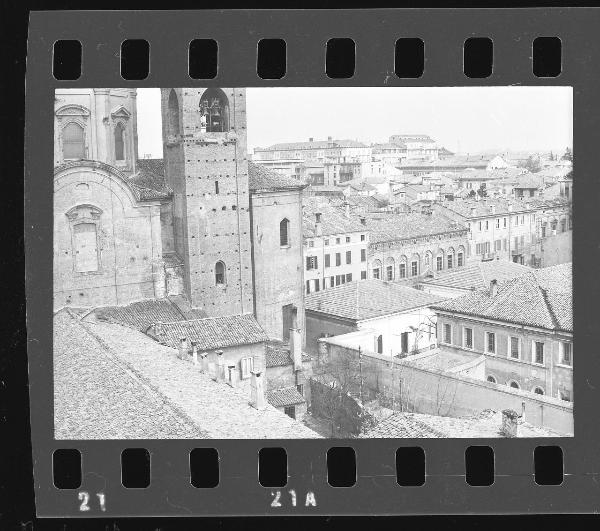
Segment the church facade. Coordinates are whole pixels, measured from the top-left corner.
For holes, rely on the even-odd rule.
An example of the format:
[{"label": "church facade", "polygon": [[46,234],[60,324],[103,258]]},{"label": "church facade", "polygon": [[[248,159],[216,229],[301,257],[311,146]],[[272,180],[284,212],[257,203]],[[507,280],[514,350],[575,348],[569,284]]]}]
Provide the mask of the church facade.
[{"label": "church facade", "polygon": [[[288,340],[289,329],[304,327],[301,206],[302,184],[248,163],[246,144],[246,96],[244,88],[161,89],[163,160],[138,159],[136,89],[57,89],[55,103],[54,182],[54,308],[66,306],[88,308],[125,305],[143,299],[159,299],[171,295],[183,295],[193,307],[213,317],[252,313],[271,338]],[[273,266],[283,263],[285,275]]]}]

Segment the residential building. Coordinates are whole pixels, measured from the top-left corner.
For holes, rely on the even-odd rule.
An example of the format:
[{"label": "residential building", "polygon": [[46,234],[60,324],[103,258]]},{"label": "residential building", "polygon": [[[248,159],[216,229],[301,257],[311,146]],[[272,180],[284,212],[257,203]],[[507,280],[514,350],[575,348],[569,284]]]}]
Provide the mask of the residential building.
[{"label": "residential building", "polygon": [[487,381],[542,395],[546,395],[568,401],[573,401],[573,325],[572,302],[572,266],[570,262],[556,266],[535,270],[502,283],[491,280],[489,286],[466,295],[432,305],[437,316],[438,338],[441,351],[450,353],[466,351],[486,355]]},{"label": "residential building", "polygon": [[469,259],[468,248],[468,232],[465,226],[439,214],[430,214],[411,213],[407,214],[365,214],[366,226],[370,233],[368,258],[369,262],[369,278],[396,281],[415,282],[431,271],[440,271],[464,267]]},{"label": "residential building", "polygon": [[477,259],[484,260],[496,259],[509,260],[525,265],[538,266],[540,239],[550,236],[552,230],[568,231],[570,226],[570,217],[566,200],[517,200],[509,198],[469,198],[459,201],[448,201],[431,205],[434,210],[444,215],[465,223],[469,230],[469,241],[470,255]]},{"label": "residential building", "polygon": [[430,310],[429,306],[442,300],[441,298],[406,286],[374,279],[361,282],[352,282],[336,288],[309,295],[306,299],[307,349],[312,354],[318,354],[318,339],[325,337],[336,336],[361,331],[357,346],[362,344],[362,348],[382,354],[405,356],[428,350],[436,344],[434,312]]},{"label": "residential building", "polygon": [[297,142],[279,143],[264,148],[258,147],[254,149],[253,161],[259,163],[263,161],[284,160],[292,159],[305,161],[310,160],[325,162],[332,159],[339,162],[354,161],[352,160],[367,162],[371,160],[372,152],[371,147],[357,141],[345,139],[338,140],[328,137],[328,139],[320,141],[309,138],[308,142]]},{"label": "residential building", "polygon": [[311,199],[304,202],[303,224],[304,228],[304,271],[305,293],[309,294],[317,291],[329,289],[344,283],[367,278],[367,273],[369,238],[369,232],[356,216],[351,214],[350,205],[346,204],[344,208],[339,208],[330,204]]},{"label": "residential building", "polygon": [[399,134],[390,136],[389,141],[390,144],[395,144],[406,149],[406,160],[419,159],[431,161],[438,159],[438,153],[439,149],[435,141],[429,135],[421,134]]}]

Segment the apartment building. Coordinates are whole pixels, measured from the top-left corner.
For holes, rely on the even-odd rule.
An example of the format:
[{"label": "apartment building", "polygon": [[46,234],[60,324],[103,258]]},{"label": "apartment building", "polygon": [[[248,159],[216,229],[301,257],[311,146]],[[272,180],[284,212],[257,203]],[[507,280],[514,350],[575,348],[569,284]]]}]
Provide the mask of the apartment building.
[{"label": "apartment building", "polygon": [[488,382],[568,401],[573,401],[573,325],[572,302],[572,263],[565,264],[531,271],[503,283],[491,280],[488,287],[432,306],[437,315],[438,341],[442,352],[451,355],[457,352],[466,351],[486,355],[486,378]]},{"label": "apartment building", "polygon": [[470,254],[475,258],[482,260],[497,259],[508,260],[525,265],[535,266],[539,257],[539,240],[557,232],[570,230],[570,216],[567,201],[559,199],[547,200],[533,199],[528,201],[497,197],[499,198],[468,198],[461,201],[450,201],[432,205],[433,209],[458,221],[462,220],[469,230],[469,242]]},{"label": "apartment building", "polygon": [[369,241],[369,234],[366,226],[362,224],[358,217],[351,215],[349,203],[343,209],[321,201],[315,198],[305,200],[303,212],[304,250],[304,272],[305,290],[307,294],[330,288],[356,280],[363,280],[367,278],[367,256]]}]

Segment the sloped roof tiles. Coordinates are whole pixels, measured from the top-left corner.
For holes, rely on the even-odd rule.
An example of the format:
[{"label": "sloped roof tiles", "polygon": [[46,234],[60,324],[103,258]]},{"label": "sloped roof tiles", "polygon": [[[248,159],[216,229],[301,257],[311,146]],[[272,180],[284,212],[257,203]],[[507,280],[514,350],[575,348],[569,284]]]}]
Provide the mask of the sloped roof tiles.
[{"label": "sloped roof tiles", "polygon": [[251,191],[266,191],[285,190],[302,189],[307,186],[297,179],[280,174],[259,164],[248,161],[249,187]]},{"label": "sloped roof tiles", "polygon": [[304,198],[303,203],[303,233],[304,237],[316,237],[316,213],[321,214],[321,229],[324,236],[330,235],[343,234],[353,232],[366,232],[367,228],[359,220],[357,216],[346,217],[345,212],[340,208],[334,206],[328,202],[323,201],[316,198]]},{"label": "sloped roof tiles", "polygon": [[405,214],[388,214],[380,216],[370,215],[366,215],[366,225],[370,233],[370,243],[376,243],[387,242],[420,237],[438,235],[453,232],[466,232],[466,227],[462,224],[440,215],[429,215],[417,213],[407,213]]},{"label": "sloped roof tiles", "polygon": [[395,283],[374,279],[355,281],[307,295],[305,302],[305,310],[358,321],[374,318],[428,306],[443,300],[441,297]]},{"label": "sloped roof tiles", "polygon": [[305,399],[304,398],[295,387],[280,388],[282,389],[272,390],[267,392],[267,400],[273,407],[283,407],[305,403]]},{"label": "sloped roof tiles", "polygon": [[481,289],[463,296],[433,305],[431,308],[447,312],[469,315],[550,330],[573,332],[572,293],[572,263],[567,263],[528,272],[513,279],[498,284],[496,295],[492,297],[488,289]]},{"label": "sloped roof tiles", "polygon": [[268,341],[268,336],[260,326],[252,314],[245,314],[172,322],[160,322],[160,332],[154,326],[154,332],[158,341],[175,348],[179,345],[180,339],[185,338],[190,342],[195,342],[200,350],[216,349],[238,345],[253,344]]}]

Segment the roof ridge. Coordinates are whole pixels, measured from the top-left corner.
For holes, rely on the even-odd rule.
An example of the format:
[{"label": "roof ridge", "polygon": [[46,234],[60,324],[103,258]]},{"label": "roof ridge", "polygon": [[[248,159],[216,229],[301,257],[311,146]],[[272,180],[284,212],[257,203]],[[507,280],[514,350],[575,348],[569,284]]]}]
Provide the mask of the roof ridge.
[{"label": "roof ridge", "polygon": [[179,321],[170,321],[166,322],[162,321],[157,321],[155,324],[159,323],[165,325],[185,323],[195,322],[200,321],[221,319],[231,317],[236,317],[253,316],[252,312],[248,312],[248,313],[227,315],[221,316],[210,316],[192,319],[186,319]]}]

